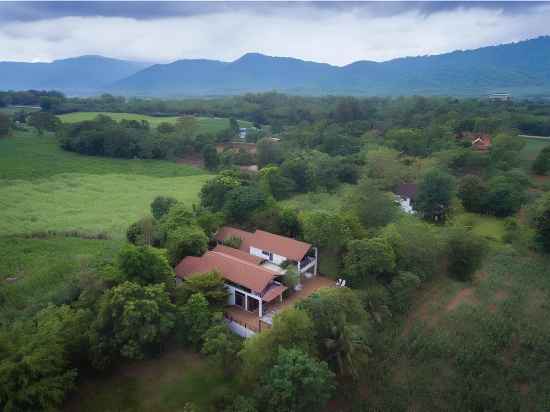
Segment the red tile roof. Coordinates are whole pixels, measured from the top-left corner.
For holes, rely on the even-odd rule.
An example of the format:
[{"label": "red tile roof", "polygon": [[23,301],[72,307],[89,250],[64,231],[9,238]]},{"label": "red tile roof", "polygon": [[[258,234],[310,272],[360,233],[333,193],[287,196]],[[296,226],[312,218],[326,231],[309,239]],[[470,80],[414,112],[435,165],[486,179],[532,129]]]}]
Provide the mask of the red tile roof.
[{"label": "red tile roof", "polygon": [[262,300],[266,302],[270,302],[281,295],[286,289],[287,291],[287,287],[283,285],[274,285],[263,295]]},{"label": "red tile roof", "polygon": [[217,271],[227,280],[231,282],[245,287],[257,293],[262,293],[278,274],[258,265],[236,257],[232,254],[228,254],[224,252],[214,250],[206,252],[202,257],[187,256],[175,267],[176,276],[183,278],[188,278],[200,274],[213,271]]},{"label": "red tile roof", "polygon": [[222,245],[218,245],[211,251],[215,252],[219,252],[239,259],[255,265],[260,265],[265,259],[260,257],[254,256],[241,250],[226,246]]},{"label": "red tile roof", "polygon": [[238,229],[226,226],[221,228],[216,235],[217,240],[222,241],[232,236],[241,238],[242,242],[239,249],[248,253],[251,246],[262,250],[271,252],[291,260],[300,262],[312,246],[311,244],[260,230],[257,230],[253,233],[248,232]]}]

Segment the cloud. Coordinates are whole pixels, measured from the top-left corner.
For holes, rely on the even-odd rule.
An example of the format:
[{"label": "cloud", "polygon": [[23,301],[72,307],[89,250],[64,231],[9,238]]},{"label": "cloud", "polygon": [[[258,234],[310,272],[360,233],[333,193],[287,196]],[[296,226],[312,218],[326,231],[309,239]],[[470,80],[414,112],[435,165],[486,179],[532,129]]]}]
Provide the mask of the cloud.
[{"label": "cloud", "polygon": [[31,20],[4,21],[0,26],[0,60],[33,61],[45,61],[86,54],[99,54],[112,57],[145,61],[168,62],[183,58],[207,58],[231,61],[250,51],[279,56],[288,56],[340,65],[359,60],[373,60],[380,61],[398,57],[441,53],[457,49],[467,49],[508,42],[549,34],[550,8],[549,4],[539,4],[511,13],[509,8],[490,6],[484,7],[483,3],[475,7],[458,4],[428,11],[421,7],[391,7],[383,13],[380,5],[347,4],[345,8],[337,4],[318,5],[298,4],[277,6],[256,4],[246,7],[242,4],[209,9],[201,12],[177,14],[173,17],[155,17],[147,19],[121,16],[65,16]]}]

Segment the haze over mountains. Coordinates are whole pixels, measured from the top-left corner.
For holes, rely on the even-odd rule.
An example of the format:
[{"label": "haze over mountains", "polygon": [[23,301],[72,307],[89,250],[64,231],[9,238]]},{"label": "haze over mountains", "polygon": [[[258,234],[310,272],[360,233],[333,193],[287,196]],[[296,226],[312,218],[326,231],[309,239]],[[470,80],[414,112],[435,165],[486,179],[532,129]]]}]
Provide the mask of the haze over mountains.
[{"label": "haze over mountains", "polygon": [[0,89],[58,89],[70,95],[86,95],[107,92],[131,96],[149,96],[168,97],[224,95],[276,90],[281,92],[308,95],[339,94],[354,95],[434,95],[477,96],[496,91],[508,91],[517,96],[538,95],[550,95],[550,37],[541,37],[536,39],[466,51],[457,51],[440,55],[400,58],[384,62],[360,61],[341,67],[283,57],[272,57],[256,53],[249,53],[232,62],[198,59],[179,60],[172,63],[151,65],[144,63],[111,59],[99,56],[85,56],[46,63],[30,63],[0,62]]}]

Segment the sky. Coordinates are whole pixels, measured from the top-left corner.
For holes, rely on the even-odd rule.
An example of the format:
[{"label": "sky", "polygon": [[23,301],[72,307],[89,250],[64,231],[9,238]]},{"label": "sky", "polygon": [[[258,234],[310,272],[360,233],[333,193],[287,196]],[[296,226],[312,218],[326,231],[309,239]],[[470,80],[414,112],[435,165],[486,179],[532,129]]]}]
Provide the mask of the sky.
[{"label": "sky", "polygon": [[232,61],[249,52],[257,52],[273,56],[286,56],[341,66],[360,60],[385,61],[393,58],[433,54],[513,42],[550,34],[550,2],[221,2],[0,2],[0,61],[48,62],[53,60],[90,54],[155,63],[165,63],[188,58],[201,58]]}]

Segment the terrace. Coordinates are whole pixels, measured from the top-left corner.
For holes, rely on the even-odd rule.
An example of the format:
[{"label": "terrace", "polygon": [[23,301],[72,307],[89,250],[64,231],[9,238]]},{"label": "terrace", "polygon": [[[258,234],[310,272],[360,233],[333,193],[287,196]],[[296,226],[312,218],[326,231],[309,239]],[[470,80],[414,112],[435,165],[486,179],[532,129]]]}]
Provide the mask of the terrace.
[{"label": "terrace", "polygon": [[226,308],[225,313],[226,318],[254,332],[258,332],[267,327],[271,327],[273,316],[285,308],[293,305],[297,302],[306,298],[323,288],[335,287],[335,281],[331,279],[321,276],[315,276],[311,278],[302,278],[302,288],[289,294],[282,302],[277,301],[270,304],[264,304],[264,315],[260,318],[257,308],[253,311],[247,311],[237,306],[231,306]]}]

